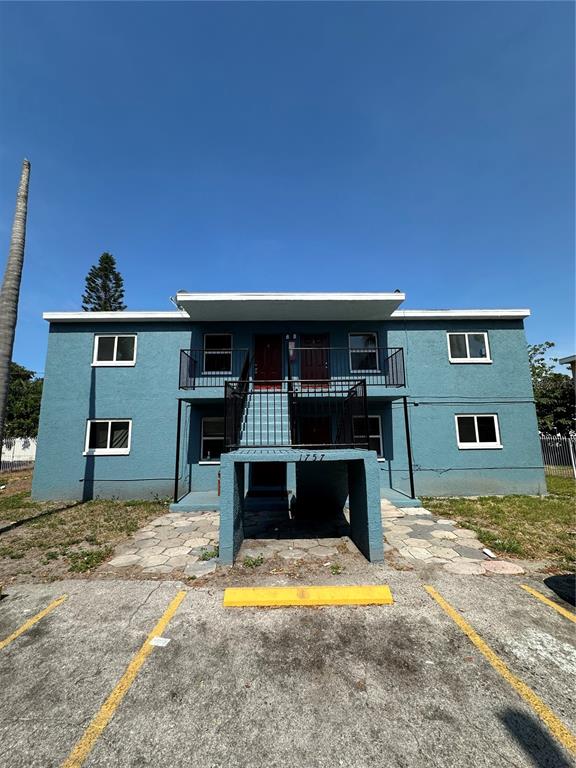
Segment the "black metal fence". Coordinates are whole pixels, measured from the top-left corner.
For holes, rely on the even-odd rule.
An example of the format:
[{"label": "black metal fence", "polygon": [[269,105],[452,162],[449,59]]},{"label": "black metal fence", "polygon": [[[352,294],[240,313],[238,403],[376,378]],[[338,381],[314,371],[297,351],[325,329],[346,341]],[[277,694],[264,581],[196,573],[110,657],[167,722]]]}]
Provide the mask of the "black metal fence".
[{"label": "black metal fence", "polygon": [[238,379],[248,358],[248,351],[244,349],[225,349],[219,350],[197,349],[181,349],[180,354],[179,389],[192,389],[207,387],[223,387],[226,381]]},{"label": "black metal fence", "polygon": [[236,382],[225,382],[225,445],[227,450],[248,447],[286,447],[321,448],[368,447],[368,425],[366,387],[365,381],[338,380],[334,381],[321,380],[313,381],[274,381],[250,383],[242,379]]},{"label": "black metal fence", "polygon": [[403,348],[374,347],[363,349],[343,347],[296,347],[290,349],[288,357],[291,378],[305,380],[339,379],[348,380],[365,380],[368,385],[376,385],[388,387],[405,387],[405,372]]}]

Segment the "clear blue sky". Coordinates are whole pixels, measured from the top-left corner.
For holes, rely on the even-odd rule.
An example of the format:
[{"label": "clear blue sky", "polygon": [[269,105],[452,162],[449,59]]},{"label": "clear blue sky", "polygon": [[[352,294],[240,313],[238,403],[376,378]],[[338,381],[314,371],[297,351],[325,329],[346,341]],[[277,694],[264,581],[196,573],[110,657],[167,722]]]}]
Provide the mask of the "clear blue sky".
[{"label": "clear blue sky", "polygon": [[115,254],[124,279],[129,309],[171,309],[168,299],[177,290],[404,290],[407,308],[462,307],[531,307],[534,316],[527,323],[529,341],[555,340],[559,354],[574,353],[574,4],[566,2],[244,3],[21,3],[0,3],[0,225],[2,263],[6,255],[21,159],[28,155],[32,166],[27,249],[14,360],[42,372],[48,327],[40,318],[42,310],[79,310],[86,272],[105,249]]}]

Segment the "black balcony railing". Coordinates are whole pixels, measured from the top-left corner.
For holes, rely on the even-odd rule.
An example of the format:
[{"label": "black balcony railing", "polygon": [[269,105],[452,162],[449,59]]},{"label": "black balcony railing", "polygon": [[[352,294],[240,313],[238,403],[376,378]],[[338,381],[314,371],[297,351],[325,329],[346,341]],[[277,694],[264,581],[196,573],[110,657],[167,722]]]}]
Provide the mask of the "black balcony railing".
[{"label": "black balcony railing", "polygon": [[[297,347],[286,349],[284,371],[287,380],[319,382],[330,381],[365,381],[368,386],[405,387],[404,353],[402,348],[375,347],[364,349],[341,347],[311,348]],[[179,388],[190,390],[207,387],[223,387],[225,382],[239,380],[243,369],[247,365],[246,380],[254,379],[254,360],[250,359],[248,349],[205,350],[201,349],[182,349],[180,353],[180,369]]]},{"label": "black balcony railing", "polygon": [[181,349],[180,355],[179,389],[194,389],[204,387],[223,387],[226,381],[232,381],[240,378],[242,370],[248,359],[248,351],[244,349],[207,350],[201,349]]},{"label": "black balcony railing", "polygon": [[225,446],[227,450],[261,447],[336,448],[352,447],[368,448],[368,432],[366,386],[365,382],[345,380],[331,381],[260,381],[255,384],[242,379],[235,382],[225,382]]},{"label": "black balcony railing", "polygon": [[289,350],[288,360],[292,379],[309,380],[339,380],[365,380],[368,385],[376,385],[388,387],[405,387],[404,357],[402,348],[375,347],[363,349],[357,349],[345,347],[297,347]]}]

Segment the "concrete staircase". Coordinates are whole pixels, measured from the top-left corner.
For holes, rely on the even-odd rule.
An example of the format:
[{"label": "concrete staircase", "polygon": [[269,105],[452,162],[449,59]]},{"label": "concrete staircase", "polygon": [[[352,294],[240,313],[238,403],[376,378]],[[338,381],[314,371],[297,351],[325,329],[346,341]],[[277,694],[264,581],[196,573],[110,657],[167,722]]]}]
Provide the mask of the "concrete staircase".
[{"label": "concrete staircase", "polygon": [[241,428],[240,443],[241,447],[282,446],[289,446],[291,442],[288,400],[286,393],[279,390],[250,392],[247,397]]}]

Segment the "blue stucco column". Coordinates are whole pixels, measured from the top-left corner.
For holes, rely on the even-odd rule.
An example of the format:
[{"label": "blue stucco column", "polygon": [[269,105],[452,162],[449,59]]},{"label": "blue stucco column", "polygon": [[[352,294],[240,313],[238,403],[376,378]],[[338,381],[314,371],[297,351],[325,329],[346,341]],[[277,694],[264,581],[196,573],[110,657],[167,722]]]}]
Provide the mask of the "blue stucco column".
[{"label": "blue stucco column", "polygon": [[236,461],[233,454],[223,454],[221,458],[221,486],[219,560],[223,564],[232,565],[244,538],[243,523],[243,505],[245,493],[244,483],[244,462]]},{"label": "blue stucco column", "polygon": [[370,562],[384,562],[384,557],[382,524],[380,510],[380,481],[377,461],[375,457],[366,459],[348,462],[348,475],[350,522],[350,537],[359,549]]}]

